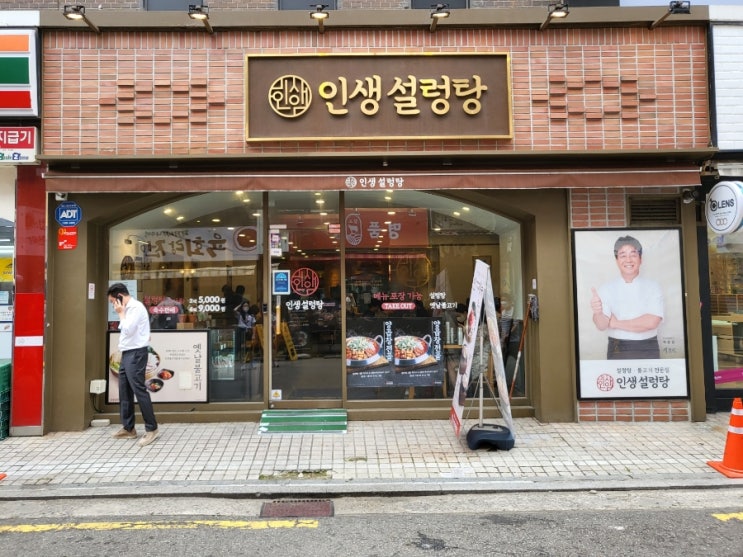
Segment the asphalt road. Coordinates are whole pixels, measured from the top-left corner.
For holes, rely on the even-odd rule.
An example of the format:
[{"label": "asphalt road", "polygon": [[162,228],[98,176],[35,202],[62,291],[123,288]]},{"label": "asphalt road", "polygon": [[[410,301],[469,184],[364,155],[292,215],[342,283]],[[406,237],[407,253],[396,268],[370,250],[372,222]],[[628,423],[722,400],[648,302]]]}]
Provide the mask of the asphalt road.
[{"label": "asphalt road", "polygon": [[557,492],[450,495],[415,497],[352,497],[331,499],[333,517],[261,518],[262,505],[271,501],[247,499],[156,497],[101,499],[65,499],[42,501],[3,501],[0,505],[0,556],[102,556],[130,553],[162,557],[177,556],[269,555],[294,556],[369,556],[462,555],[687,557],[700,556],[743,557],[743,483],[740,488],[676,490]]}]

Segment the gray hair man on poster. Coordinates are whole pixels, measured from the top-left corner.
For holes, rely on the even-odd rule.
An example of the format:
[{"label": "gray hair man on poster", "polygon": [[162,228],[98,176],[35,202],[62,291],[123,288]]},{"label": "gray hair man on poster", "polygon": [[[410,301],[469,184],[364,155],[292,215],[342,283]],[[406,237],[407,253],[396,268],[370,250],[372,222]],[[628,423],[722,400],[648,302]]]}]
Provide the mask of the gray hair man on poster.
[{"label": "gray hair man on poster", "polygon": [[642,262],[642,247],[639,241],[631,236],[622,236],[615,241],[614,254],[620,276],[597,289],[592,287],[591,307],[593,312],[593,322],[600,331],[608,331],[607,359],[612,360],[643,359],[660,359],[660,351],[657,332],[664,316],[663,294],[659,284],[654,281],[639,276]]}]

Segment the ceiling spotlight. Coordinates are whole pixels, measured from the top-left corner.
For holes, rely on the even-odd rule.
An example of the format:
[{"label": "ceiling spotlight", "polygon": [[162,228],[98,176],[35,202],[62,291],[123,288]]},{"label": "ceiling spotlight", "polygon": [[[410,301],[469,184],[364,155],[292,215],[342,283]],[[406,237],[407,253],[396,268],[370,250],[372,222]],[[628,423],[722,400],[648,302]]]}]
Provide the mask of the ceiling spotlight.
[{"label": "ceiling spotlight", "polygon": [[653,29],[668,18],[670,15],[685,14],[691,14],[690,5],[690,1],[686,0],[674,0],[669,3],[668,11],[656,20],[650,24],[649,28]]},{"label": "ceiling spotlight", "polygon": [[100,33],[100,29],[91,21],[87,17],[85,14],[85,7],[82,5],[63,5],[63,16],[69,20],[74,21],[84,21],[88,27],[97,33]]},{"label": "ceiling spotlight", "polygon": [[210,34],[213,33],[213,29],[209,21],[209,7],[204,5],[189,5],[188,12],[189,17],[195,20],[202,21],[206,29]]},{"label": "ceiling spotlight", "polygon": [[324,33],[324,21],[329,17],[329,13],[324,10],[329,5],[320,4],[315,5],[315,10],[310,12],[310,17],[318,22],[318,33]]},{"label": "ceiling spotlight", "polygon": [[429,31],[433,32],[435,31],[439,20],[441,20],[449,17],[450,15],[449,4],[434,4],[430,6],[432,9],[430,15],[431,21]]},{"label": "ceiling spotlight", "polygon": [[569,13],[569,8],[567,0],[552,2],[548,5],[548,13],[547,17],[544,22],[540,25],[539,29],[542,30],[548,26],[550,22],[554,19],[561,19],[566,17]]}]

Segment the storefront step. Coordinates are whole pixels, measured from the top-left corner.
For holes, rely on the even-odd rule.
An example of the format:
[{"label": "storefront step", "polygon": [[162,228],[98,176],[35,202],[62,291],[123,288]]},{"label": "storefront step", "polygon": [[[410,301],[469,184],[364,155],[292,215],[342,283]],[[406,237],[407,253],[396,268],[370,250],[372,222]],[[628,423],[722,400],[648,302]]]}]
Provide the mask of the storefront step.
[{"label": "storefront step", "polygon": [[347,433],[347,411],[343,409],[313,409],[311,410],[267,410],[262,413],[258,430],[259,434],[268,433]]}]

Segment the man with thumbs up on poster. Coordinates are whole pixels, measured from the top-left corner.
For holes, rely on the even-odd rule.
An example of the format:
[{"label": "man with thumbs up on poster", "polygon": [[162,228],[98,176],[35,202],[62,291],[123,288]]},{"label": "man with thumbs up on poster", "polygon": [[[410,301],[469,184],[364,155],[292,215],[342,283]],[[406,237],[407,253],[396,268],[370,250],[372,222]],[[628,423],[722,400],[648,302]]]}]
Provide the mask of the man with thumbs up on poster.
[{"label": "man with thumbs up on poster", "polygon": [[620,276],[597,289],[592,287],[591,307],[593,312],[593,322],[599,330],[608,332],[607,360],[644,359],[660,359],[660,350],[657,333],[664,316],[663,293],[658,283],[639,276],[642,259],[642,247],[639,241],[631,236],[622,236],[615,241],[614,253]]}]

